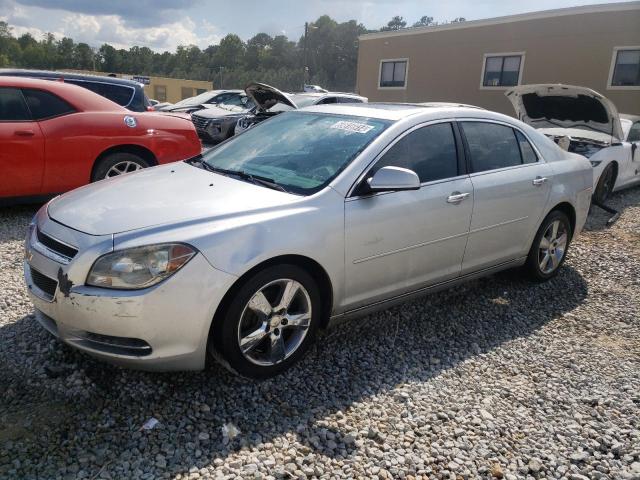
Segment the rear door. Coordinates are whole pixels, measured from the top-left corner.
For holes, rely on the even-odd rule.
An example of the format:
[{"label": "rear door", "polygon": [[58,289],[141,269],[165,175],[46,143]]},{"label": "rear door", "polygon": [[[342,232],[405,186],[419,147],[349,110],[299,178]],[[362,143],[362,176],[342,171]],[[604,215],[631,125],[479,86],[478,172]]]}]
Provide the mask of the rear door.
[{"label": "rear door", "polygon": [[37,123],[32,120],[24,97],[20,89],[7,87],[0,87],[0,172],[0,197],[30,196],[40,194],[44,170],[44,137]]},{"label": "rear door", "polygon": [[552,180],[552,171],[536,151],[523,133],[509,125],[497,122],[469,120],[460,122],[468,158],[475,198],[470,230],[462,268],[462,274],[468,273],[509,261],[525,255],[544,213]]}]

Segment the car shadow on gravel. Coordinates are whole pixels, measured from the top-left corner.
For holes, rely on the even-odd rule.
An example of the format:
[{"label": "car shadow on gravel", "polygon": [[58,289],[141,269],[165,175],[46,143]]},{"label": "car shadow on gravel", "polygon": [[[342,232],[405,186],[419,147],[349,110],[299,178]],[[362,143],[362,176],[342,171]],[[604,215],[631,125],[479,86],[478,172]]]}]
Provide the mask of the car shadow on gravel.
[{"label": "car shadow on gravel", "polygon": [[[252,449],[260,462],[260,449],[279,449],[285,458],[313,454],[339,459],[352,457],[363,444],[361,440],[383,443],[394,425],[363,432],[354,431],[347,421],[349,412],[357,409],[359,404],[380,397],[391,398],[402,416],[419,415],[395,387],[433,381],[460,363],[493,353],[500,345],[534,335],[541,326],[575,309],[587,296],[587,283],[568,261],[554,280],[538,285],[522,279],[518,272],[506,272],[337,326],[325,333],[298,366],[278,377],[260,382],[237,378],[216,364],[202,372],[157,374],[125,370],[96,361],[50,338],[36,323],[32,315],[0,328],[0,386],[6,390],[0,401],[0,477],[4,461],[26,452],[41,472],[62,467],[69,473],[83,471],[90,477],[108,473],[114,478],[127,477],[129,472],[184,473],[229,462],[235,450]],[[232,422],[241,432],[235,439],[224,435],[222,426]],[[153,416],[161,423],[153,430],[141,431],[142,424]],[[295,447],[295,456],[286,452]]]}]

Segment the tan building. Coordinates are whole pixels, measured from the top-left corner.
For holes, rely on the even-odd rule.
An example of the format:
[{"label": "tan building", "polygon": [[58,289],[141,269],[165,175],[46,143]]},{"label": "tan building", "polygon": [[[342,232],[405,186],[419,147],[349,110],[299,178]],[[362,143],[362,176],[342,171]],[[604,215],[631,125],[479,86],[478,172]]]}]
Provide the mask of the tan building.
[{"label": "tan building", "polygon": [[[144,91],[148,98],[155,99],[161,102],[175,103],[183,99],[188,98],[213,89],[213,82],[170,78],[166,77],[146,76],[142,76],[123,74],[111,74],[114,77],[134,80],[144,84]],[[71,72],[105,76],[110,74],[105,72],[84,71],[76,70],[65,70]]]},{"label": "tan building", "polygon": [[513,115],[513,110],[504,93],[509,86],[538,83],[564,83],[592,88],[612,100],[622,113],[640,114],[640,1],[560,9],[474,21],[367,34],[360,36],[357,78],[358,93],[374,101],[422,102],[431,101],[448,101],[466,103]]}]

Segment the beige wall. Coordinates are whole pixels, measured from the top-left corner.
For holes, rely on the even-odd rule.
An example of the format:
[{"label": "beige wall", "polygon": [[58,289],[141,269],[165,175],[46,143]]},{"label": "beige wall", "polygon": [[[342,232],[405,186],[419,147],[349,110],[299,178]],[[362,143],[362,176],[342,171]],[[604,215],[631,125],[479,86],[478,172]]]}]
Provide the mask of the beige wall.
[{"label": "beige wall", "polygon": [[[212,82],[178,79],[159,77],[150,77],[150,84],[144,87],[145,92],[148,97],[154,99],[174,103],[186,98],[197,95],[199,90],[204,91],[213,89]],[[166,92],[166,100],[162,100],[158,97],[162,90],[162,86]]]},{"label": "beige wall", "polygon": [[[563,15],[468,28],[438,29],[411,35],[395,36],[391,34],[381,38],[361,37],[359,47],[358,72],[358,93],[368,97],[370,101],[396,101],[407,102],[448,101],[472,104],[513,115],[513,109],[504,95],[504,89],[486,90],[480,88],[484,55],[489,53],[526,52],[520,84],[543,83],[563,83],[589,87],[610,98],[622,113],[640,114],[640,90],[614,90],[607,87],[614,46],[640,46],[640,3],[636,3],[632,9]],[[378,89],[380,59],[409,58],[407,85],[405,90]]]}]

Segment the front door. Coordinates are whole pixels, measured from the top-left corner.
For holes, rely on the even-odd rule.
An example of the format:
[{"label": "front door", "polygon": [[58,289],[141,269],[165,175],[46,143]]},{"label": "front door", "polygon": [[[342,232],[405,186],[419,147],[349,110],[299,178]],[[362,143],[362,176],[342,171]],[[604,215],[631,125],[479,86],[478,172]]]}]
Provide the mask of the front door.
[{"label": "front door", "polygon": [[538,155],[522,133],[507,125],[477,121],[468,121],[461,124],[470,157],[471,175],[475,198],[469,237],[462,267],[462,275],[508,261],[526,255],[528,247],[542,219],[552,183],[552,170]]},{"label": "front door", "polygon": [[454,278],[459,275],[467,237],[473,204],[472,184],[466,173],[459,170],[457,147],[452,124],[446,122],[417,127],[410,131],[393,144],[374,165],[364,178],[369,178],[382,166],[396,166],[411,169],[419,175],[422,184],[420,190],[387,192],[370,195],[358,195],[348,198],[345,203],[345,249],[346,287],[344,309],[354,308],[385,299],[434,283]]},{"label": "front door", "polygon": [[44,138],[37,123],[32,121],[24,98],[19,88],[0,87],[0,172],[0,197],[10,197],[40,195],[44,168]]}]

